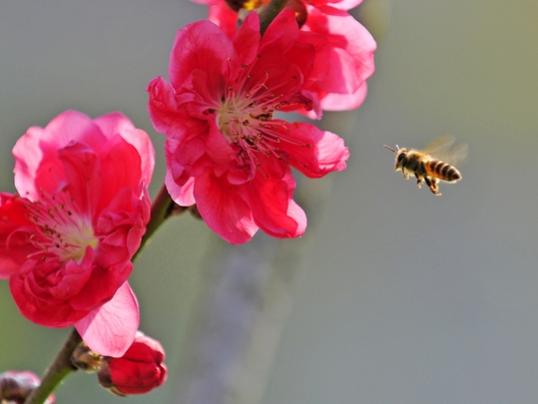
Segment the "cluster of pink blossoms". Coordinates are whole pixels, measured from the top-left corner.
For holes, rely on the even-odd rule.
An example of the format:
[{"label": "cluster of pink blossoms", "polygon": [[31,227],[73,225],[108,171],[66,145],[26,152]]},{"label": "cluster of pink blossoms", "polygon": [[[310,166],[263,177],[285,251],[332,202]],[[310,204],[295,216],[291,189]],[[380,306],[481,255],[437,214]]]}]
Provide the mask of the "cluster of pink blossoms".
[{"label": "cluster of pink blossoms", "polygon": [[[261,34],[259,13],[250,10],[265,6],[267,0],[200,0],[209,6],[211,21],[195,22],[178,31],[170,56],[169,83],[158,76],[148,86],[150,116],[156,130],[166,135],[166,187],[173,201],[181,206],[195,206],[209,227],[230,243],[245,243],[260,229],[276,238],[299,237],[306,231],[306,214],[294,200],[295,181],[292,168],[314,179],[345,168],[349,153],[342,138],[309,123],[285,121],[279,114],[294,112],[318,119],[324,110],[347,110],[360,106],[366,94],[366,80],[373,72],[375,43],[369,33],[345,11],[361,0],[292,0]],[[119,394],[143,393],[165,382],[164,352],[159,343],[140,334],[138,302],[127,281],[133,268],[132,260],[140,246],[150,218],[151,207],[148,189],[154,166],[154,151],[148,135],[120,113],[111,113],[94,119],[75,111],[65,111],[43,128],[31,127],[14,146],[16,194],[0,193],[0,277],[8,280],[12,296],[22,314],[35,323],[51,327],[75,327],[89,350],[106,358],[99,377],[101,384]]]}]

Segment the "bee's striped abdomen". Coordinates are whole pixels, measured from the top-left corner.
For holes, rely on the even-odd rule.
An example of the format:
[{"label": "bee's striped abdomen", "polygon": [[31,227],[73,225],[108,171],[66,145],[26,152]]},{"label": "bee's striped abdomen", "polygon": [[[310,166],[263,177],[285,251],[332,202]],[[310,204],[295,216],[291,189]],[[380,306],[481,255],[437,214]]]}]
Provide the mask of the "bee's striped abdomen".
[{"label": "bee's striped abdomen", "polygon": [[426,167],[427,174],[432,177],[434,177],[447,182],[455,182],[459,181],[462,177],[459,171],[453,166],[449,164],[439,160],[431,160],[427,162]]}]

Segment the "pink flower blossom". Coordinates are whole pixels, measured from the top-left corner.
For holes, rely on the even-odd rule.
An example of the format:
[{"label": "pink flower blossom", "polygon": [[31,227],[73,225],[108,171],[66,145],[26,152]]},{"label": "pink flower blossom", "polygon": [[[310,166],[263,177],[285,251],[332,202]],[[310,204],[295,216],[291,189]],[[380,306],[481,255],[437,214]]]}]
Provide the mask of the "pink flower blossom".
[{"label": "pink flower blossom", "polygon": [[306,215],[293,199],[295,183],[290,170],[291,165],[309,177],[321,177],[330,172],[344,170],[349,153],[341,138],[307,123],[290,123],[272,116],[278,111],[312,110],[312,101],[303,91],[305,79],[310,73],[315,56],[313,46],[300,41],[298,27],[291,11],[286,11],[276,18],[261,39],[259,31],[259,17],[251,12],[232,40],[212,22],[204,21],[191,24],[178,32],[170,57],[170,85],[159,77],[149,84],[149,109],[155,128],[166,135],[167,176],[166,185],[174,201],[182,206],[195,205],[209,227],[231,243],[247,242],[259,228],[276,237],[296,237],[302,235],[306,226]]},{"label": "pink flower blossom", "polygon": [[[369,32],[345,10],[352,8],[361,3],[361,0],[290,0],[288,4],[295,12],[302,26],[302,39],[315,47],[316,55],[310,76],[306,79],[305,88],[319,98],[319,108],[323,110],[339,111],[357,108],[361,105],[367,94],[367,79],[375,72],[374,55],[376,47],[375,41]],[[198,3],[208,4],[209,18],[231,36],[235,33],[240,12],[265,5],[267,1],[259,0],[242,1],[238,0],[197,0]],[[321,117],[321,110],[316,110],[308,114],[313,117]]]},{"label": "pink flower blossom", "polygon": [[13,150],[15,161],[15,184],[19,195],[1,194],[0,202],[0,276],[9,279],[10,290],[19,309],[25,317],[38,324],[54,327],[75,326],[85,341],[94,351],[112,356],[122,355],[132,341],[139,324],[139,314],[136,299],[126,281],[132,269],[131,258],[137,250],[149,219],[150,203],[147,187],[151,178],[154,162],[153,148],[146,133],[134,127],[127,117],[119,113],[111,113],[92,120],[84,114],[74,111],[66,111],[55,118],[44,128],[32,127],[18,141]]}]

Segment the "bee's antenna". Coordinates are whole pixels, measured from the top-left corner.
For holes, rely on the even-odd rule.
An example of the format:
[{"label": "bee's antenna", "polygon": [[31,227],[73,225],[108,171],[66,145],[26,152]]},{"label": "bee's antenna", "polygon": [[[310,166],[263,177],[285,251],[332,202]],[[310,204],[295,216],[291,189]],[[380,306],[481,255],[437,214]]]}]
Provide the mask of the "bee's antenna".
[{"label": "bee's antenna", "polygon": [[399,146],[397,145],[394,146],[396,147],[389,146],[385,144],[384,147],[385,148],[389,150],[394,153],[395,153],[399,150]]}]

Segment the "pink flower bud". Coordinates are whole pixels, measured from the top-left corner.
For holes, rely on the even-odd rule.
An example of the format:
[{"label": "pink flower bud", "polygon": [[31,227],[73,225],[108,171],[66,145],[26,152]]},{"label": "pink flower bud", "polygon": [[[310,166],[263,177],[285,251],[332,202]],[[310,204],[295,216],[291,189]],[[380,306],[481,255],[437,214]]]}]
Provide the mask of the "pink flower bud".
[{"label": "pink flower bud", "polygon": [[167,369],[164,363],[165,355],[164,350],[159,342],[138,331],[134,342],[124,355],[120,358],[104,357],[103,365],[98,374],[99,381],[102,386],[108,389],[113,393],[121,396],[133,394],[143,394],[163,384],[166,379],[167,373]]},{"label": "pink flower bud", "polygon": [[[0,403],[15,404],[23,403],[33,390],[39,386],[40,381],[39,377],[32,372],[28,371],[6,371],[0,375]],[[55,404],[55,398],[52,394],[45,402],[45,404]]]}]

